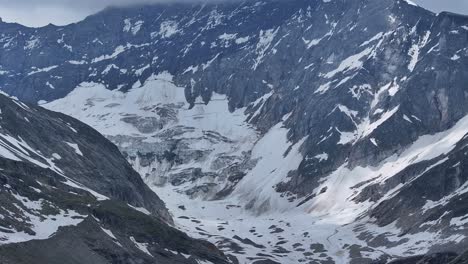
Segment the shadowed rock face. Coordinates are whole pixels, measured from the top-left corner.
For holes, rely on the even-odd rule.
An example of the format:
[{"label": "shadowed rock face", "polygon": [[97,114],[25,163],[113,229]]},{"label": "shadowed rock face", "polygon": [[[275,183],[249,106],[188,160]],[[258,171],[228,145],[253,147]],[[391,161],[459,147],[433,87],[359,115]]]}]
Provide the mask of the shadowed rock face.
[{"label": "shadowed rock face", "polygon": [[227,263],[225,256],[217,250],[215,246],[207,242],[194,239],[168,225],[172,220],[162,201],[143,182],[114,145],[93,129],[70,117],[33,106],[0,95],[0,138],[1,151],[0,166],[0,263],[172,263],[198,263],[197,260],[207,260],[216,263]]},{"label": "shadowed rock face", "polygon": [[[49,168],[56,173],[67,177],[86,187],[96,191],[105,196],[125,202],[133,206],[145,208],[163,220],[171,222],[170,217],[162,201],[145,184],[120,153],[118,148],[92,128],[74,119],[62,114],[53,112],[34,106],[28,105],[1,95],[0,100],[2,115],[0,122],[3,143],[2,145],[8,155],[2,154],[3,158],[13,156],[17,160],[32,163],[45,168]],[[9,139],[18,144],[13,146]]]},{"label": "shadowed rock face", "polygon": [[[309,213],[320,212],[341,215],[343,210],[356,207],[353,220],[359,218],[356,235],[374,249],[398,247],[409,236],[438,233],[441,242],[424,249],[431,252],[451,251],[461,254],[466,246],[466,198],[465,153],[468,104],[467,71],[468,18],[450,13],[434,14],[401,0],[381,0],[317,1],[296,0],[292,1],[250,1],[215,4],[165,4],[127,8],[110,8],[74,25],[33,29],[1,22],[0,85],[4,91],[30,102],[51,101],[45,107],[72,115],[93,126],[115,143],[150,185],[169,186],[192,198],[223,199],[234,193],[246,198],[241,206],[258,214],[298,207]],[[233,116],[244,118],[234,127],[247,126],[233,133],[223,128]],[[395,241],[390,241],[384,229],[364,230],[371,225],[395,230]],[[281,150],[281,157],[262,163],[272,148]],[[117,193],[108,190],[104,194],[126,199],[131,192]],[[221,101],[232,113],[223,113],[215,106]],[[221,125],[206,127],[203,120],[215,120]],[[89,87],[89,97],[77,92],[78,88]],[[275,203],[276,191],[282,197],[281,208]],[[419,251],[407,250],[404,255],[419,255]],[[262,189],[246,188],[256,184],[266,186]],[[118,134],[108,128],[118,123]],[[164,91],[151,97],[153,90]],[[273,180],[258,181],[255,176]],[[263,189],[274,192],[264,195]],[[282,141],[288,141],[283,150]],[[431,235],[422,240],[431,241]]]}]

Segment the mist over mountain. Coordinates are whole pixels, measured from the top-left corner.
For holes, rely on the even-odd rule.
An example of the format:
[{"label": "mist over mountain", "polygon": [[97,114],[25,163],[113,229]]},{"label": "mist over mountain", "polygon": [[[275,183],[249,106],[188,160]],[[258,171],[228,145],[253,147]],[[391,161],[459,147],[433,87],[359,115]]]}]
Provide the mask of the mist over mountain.
[{"label": "mist over mountain", "polygon": [[[31,0],[22,0],[12,1],[2,0],[0,3],[0,17],[9,22],[14,22],[33,27],[41,27],[51,23],[55,25],[66,25],[72,23],[79,22],[89,15],[93,14],[110,6],[121,6],[138,4],[188,2],[208,3],[211,2],[221,2],[227,0],[132,0],[107,0],[99,1],[85,0],[81,1],[61,0],[45,0],[40,2]],[[450,0],[446,1],[432,0],[414,0],[415,3],[427,9],[437,13],[444,11],[448,11],[463,14],[468,14],[468,3],[463,0]]]}]

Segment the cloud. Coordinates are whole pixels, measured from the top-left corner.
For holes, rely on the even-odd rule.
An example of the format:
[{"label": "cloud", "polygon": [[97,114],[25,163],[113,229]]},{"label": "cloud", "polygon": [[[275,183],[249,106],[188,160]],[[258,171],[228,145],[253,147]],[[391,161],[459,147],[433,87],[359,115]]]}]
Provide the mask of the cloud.
[{"label": "cloud", "polygon": [[[111,5],[125,5],[141,3],[170,2],[175,0],[39,0],[0,0],[0,17],[9,22],[15,22],[29,26],[39,27],[52,23],[58,25],[63,25],[79,21],[89,15],[97,12]],[[468,14],[468,0],[412,0],[422,6],[435,12],[446,11]],[[176,0],[179,1],[221,1],[219,0]]]},{"label": "cloud", "polygon": [[413,3],[414,2],[421,6],[434,12],[448,11],[456,13],[467,14],[468,14],[468,1],[466,0],[413,0]]},{"label": "cloud", "polygon": [[26,1],[28,0],[20,1],[8,1],[0,0],[0,16],[4,21],[11,22],[16,22],[28,26],[37,27],[46,25],[50,23],[58,25],[63,25],[79,21],[88,15],[93,13],[102,8],[99,6],[77,6],[73,3],[70,5],[54,3],[56,1]]},{"label": "cloud", "polygon": [[10,22],[14,22],[22,24],[27,26],[36,27],[44,26],[50,23],[58,25],[63,25],[79,21],[88,15],[95,12],[91,9],[74,10],[58,6],[56,7],[51,6],[47,7],[24,8],[8,7],[0,6],[0,17],[5,21]]},{"label": "cloud", "polygon": [[[97,12],[109,6],[116,6],[137,4],[146,3],[150,3],[171,2],[171,0],[39,0],[0,0],[0,16],[4,21],[11,22],[16,22],[28,26],[37,27],[44,26],[50,23],[57,25],[63,25],[79,21],[83,19],[87,16]],[[179,1],[200,1],[198,0],[176,0]]]}]

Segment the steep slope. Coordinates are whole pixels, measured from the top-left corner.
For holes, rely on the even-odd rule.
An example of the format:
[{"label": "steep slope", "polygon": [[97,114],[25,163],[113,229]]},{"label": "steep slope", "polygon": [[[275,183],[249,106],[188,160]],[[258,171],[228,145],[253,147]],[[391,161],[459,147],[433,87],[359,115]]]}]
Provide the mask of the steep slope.
[{"label": "steep slope", "polygon": [[42,168],[51,170],[55,173],[66,177],[73,181],[93,190],[97,190],[103,196],[126,202],[133,206],[144,208],[158,216],[162,220],[171,222],[170,217],[162,201],[143,183],[138,175],[120,154],[118,149],[110,142],[104,139],[98,132],[86,125],[74,119],[64,115],[31,107],[21,102],[2,96],[0,100],[2,104],[0,136],[1,140],[1,156],[10,159],[21,162],[27,162]]},{"label": "steep slope", "polygon": [[164,4],[126,8],[110,8],[71,26],[31,29],[12,24],[1,24],[2,89],[25,100],[39,103],[47,108],[72,115],[97,129],[115,143],[146,182],[166,200],[178,226],[196,236],[206,238],[248,263],[254,260],[270,259],[282,263],[310,262],[363,263],[436,253],[461,255],[466,247],[466,179],[463,168],[468,93],[465,86],[467,62],[468,18],[450,13],[434,14],[403,0],[351,0],[345,1],[296,0],[292,1],[250,1],[215,4]]},{"label": "steep slope", "polygon": [[198,263],[197,260],[210,261],[217,263],[227,263],[225,257],[212,245],[207,242],[192,239],[168,225],[172,220],[164,204],[143,182],[114,145],[90,127],[70,117],[33,106],[0,95],[0,183],[0,263],[155,263]]}]

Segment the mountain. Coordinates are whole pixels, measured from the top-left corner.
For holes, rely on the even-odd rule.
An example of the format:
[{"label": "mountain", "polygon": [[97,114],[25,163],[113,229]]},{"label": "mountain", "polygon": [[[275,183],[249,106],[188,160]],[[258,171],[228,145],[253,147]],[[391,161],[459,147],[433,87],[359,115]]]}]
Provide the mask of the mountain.
[{"label": "mountain", "polygon": [[227,263],[226,257],[211,244],[193,239],[168,225],[172,220],[163,202],[144,183],[113,144],[87,125],[65,115],[53,112],[0,95],[0,183],[0,263],[36,263],[155,263],[200,263],[196,260],[211,261],[218,263]]},{"label": "mountain", "polygon": [[0,24],[1,66],[0,87],[10,95],[74,117],[96,129],[116,144],[142,178],[167,204],[177,227],[195,237],[206,239],[244,263],[271,261],[279,263],[365,263],[397,261],[402,263],[463,261],[467,245],[467,185],[465,151],[468,129],[467,78],[468,17],[449,13],[433,14],[406,0],[272,0],[199,4],[191,3],[159,4],[107,9],[78,23],[62,27],[50,26],[36,29],[5,23]]}]

